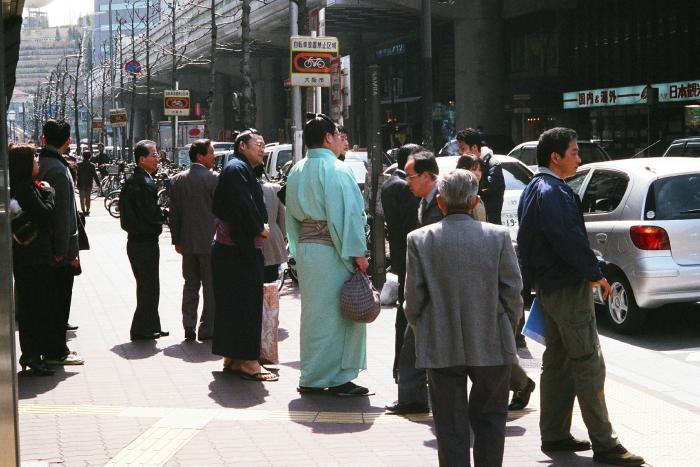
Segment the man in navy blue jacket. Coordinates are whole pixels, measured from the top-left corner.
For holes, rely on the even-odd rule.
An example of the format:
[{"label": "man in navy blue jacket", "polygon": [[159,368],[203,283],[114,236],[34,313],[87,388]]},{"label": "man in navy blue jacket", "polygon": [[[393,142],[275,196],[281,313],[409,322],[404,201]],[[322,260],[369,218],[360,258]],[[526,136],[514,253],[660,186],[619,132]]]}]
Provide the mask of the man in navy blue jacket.
[{"label": "man in navy blue jacket", "polygon": [[[592,287],[601,286],[605,298],[611,289],[603,274],[603,269],[589,245],[578,196],[563,180],[574,175],[580,163],[576,132],[566,128],[553,128],[540,135],[537,151],[539,170],[522,194],[518,210],[520,226],[518,240],[524,274],[535,287],[544,312],[546,348],[543,357],[543,368],[540,381],[541,403],[540,427],[543,451],[581,451],[593,448],[595,461],[616,465],[636,466],[644,464],[644,460],[626,450],[620,443],[609,421],[604,394],[605,366],[599,343],[594,312]],[[575,439],[570,432],[573,402],[577,398],[591,442]]]}]

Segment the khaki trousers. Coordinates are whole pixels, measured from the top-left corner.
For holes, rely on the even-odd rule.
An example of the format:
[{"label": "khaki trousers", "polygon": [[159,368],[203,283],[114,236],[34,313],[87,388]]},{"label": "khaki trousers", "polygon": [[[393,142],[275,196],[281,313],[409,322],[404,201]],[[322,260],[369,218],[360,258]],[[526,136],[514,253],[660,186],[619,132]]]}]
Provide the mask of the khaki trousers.
[{"label": "khaki trousers", "polygon": [[583,279],[579,284],[554,291],[536,291],[544,310],[546,347],[543,357],[543,367],[540,385],[541,406],[540,427],[542,441],[556,441],[571,437],[570,431],[574,399],[577,398],[580,408],[594,451],[602,451],[620,444],[609,421],[604,392],[606,369],[599,342],[594,311],[591,283]]}]

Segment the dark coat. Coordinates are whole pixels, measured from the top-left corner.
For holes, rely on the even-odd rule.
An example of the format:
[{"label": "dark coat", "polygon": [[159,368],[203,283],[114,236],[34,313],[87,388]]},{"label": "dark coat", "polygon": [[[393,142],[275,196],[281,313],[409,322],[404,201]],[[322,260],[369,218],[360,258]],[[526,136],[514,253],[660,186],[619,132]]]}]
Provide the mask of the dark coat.
[{"label": "dark coat", "polygon": [[525,280],[533,285],[546,291],[556,290],[579,283],[583,280],[596,281],[603,277],[601,265],[590,247],[578,197],[564,181],[552,175],[546,174],[537,174],[522,193],[518,209],[519,229],[517,239]]},{"label": "dark coat", "polygon": [[398,275],[405,274],[406,246],[407,235],[418,227],[417,211],[420,199],[412,194],[408,186],[405,172],[397,169],[392,176],[383,184],[381,192],[381,201],[387,226],[392,270]]},{"label": "dark coat", "polygon": [[442,213],[439,208],[437,204],[437,192],[422,214],[419,220],[419,227],[421,227],[435,223],[440,221],[443,217]]},{"label": "dark coat", "polygon": [[29,245],[21,245],[13,240],[13,268],[35,265],[48,265],[52,263],[53,257],[51,243],[51,233],[52,217],[55,206],[55,190],[51,188],[46,189],[40,188],[33,182],[28,181],[12,188],[12,197],[16,199],[23,211],[38,228],[39,234]]},{"label": "dark coat", "polygon": [[184,254],[210,254],[211,244],[214,234],[214,217],[212,211],[212,202],[218,179],[218,175],[201,164],[195,163],[189,169],[173,176],[170,180],[170,228],[173,245],[181,245]]},{"label": "dark coat", "polygon": [[241,248],[254,248],[255,239],[263,229],[268,219],[264,201],[262,189],[249,163],[241,156],[236,156],[229,161],[220,175],[214,196],[212,209],[215,216],[228,224],[230,234],[232,241]]},{"label": "dark coat", "polygon": [[91,190],[93,183],[93,179],[99,186],[100,180],[97,173],[95,165],[89,161],[83,161],[77,164],[77,178],[78,188],[81,190]]},{"label": "dark coat", "polygon": [[154,181],[146,171],[140,167],[136,167],[133,174],[125,183],[119,197],[120,221],[121,226],[128,234],[129,240],[156,240],[162,231],[162,215],[157,202],[157,191]]},{"label": "dark coat", "polygon": [[487,222],[499,225],[501,224],[501,214],[505,189],[505,182],[502,168],[499,162],[494,159],[492,154],[489,153],[482,157],[483,167],[483,175],[479,189],[479,195],[483,201],[486,212]]},{"label": "dark coat", "polygon": [[73,179],[69,169],[69,164],[56,150],[47,145],[39,153],[39,179],[46,181],[55,191],[55,208],[52,214],[51,226],[52,238],[52,252],[55,257],[64,257],[64,262],[69,262],[78,257],[79,251],[78,228],[78,221]]}]

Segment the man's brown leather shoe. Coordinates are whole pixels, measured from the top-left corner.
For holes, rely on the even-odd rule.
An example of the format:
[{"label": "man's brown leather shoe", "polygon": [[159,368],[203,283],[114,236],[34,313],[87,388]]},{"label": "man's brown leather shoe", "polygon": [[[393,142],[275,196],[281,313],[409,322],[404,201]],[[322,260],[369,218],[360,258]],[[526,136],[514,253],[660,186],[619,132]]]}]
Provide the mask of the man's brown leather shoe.
[{"label": "man's brown leather shoe", "polygon": [[619,466],[642,466],[645,462],[641,456],[634,455],[621,445],[614,446],[615,447],[605,451],[594,452],[593,458],[595,462]]}]

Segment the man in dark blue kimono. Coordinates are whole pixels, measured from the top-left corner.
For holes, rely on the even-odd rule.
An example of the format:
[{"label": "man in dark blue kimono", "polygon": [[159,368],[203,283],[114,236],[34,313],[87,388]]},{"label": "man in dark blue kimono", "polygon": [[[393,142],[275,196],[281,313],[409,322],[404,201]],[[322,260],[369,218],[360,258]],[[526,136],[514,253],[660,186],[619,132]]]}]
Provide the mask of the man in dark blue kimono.
[{"label": "man in dark blue kimono", "polygon": [[217,311],[215,318],[212,352],[224,357],[224,369],[233,372],[242,378],[257,381],[277,381],[277,375],[264,371],[258,361],[260,354],[263,298],[264,266],[262,243],[268,237],[267,215],[261,187],[253,171],[254,167],[263,163],[265,141],[256,130],[246,130],[238,135],[235,142],[235,156],[225,167],[220,176],[214,196],[212,209],[215,216],[216,229],[211,256],[214,292]]}]

